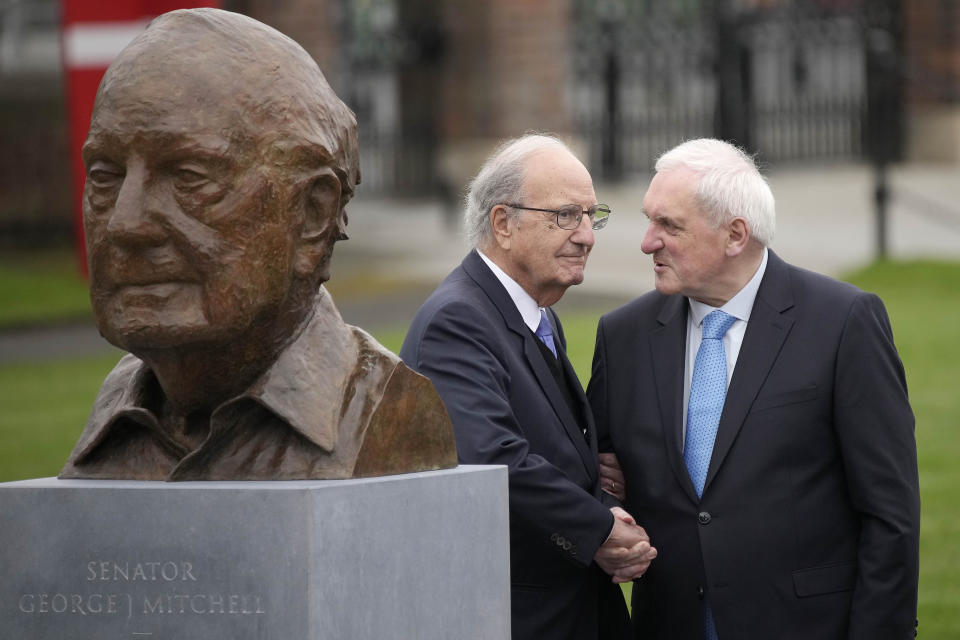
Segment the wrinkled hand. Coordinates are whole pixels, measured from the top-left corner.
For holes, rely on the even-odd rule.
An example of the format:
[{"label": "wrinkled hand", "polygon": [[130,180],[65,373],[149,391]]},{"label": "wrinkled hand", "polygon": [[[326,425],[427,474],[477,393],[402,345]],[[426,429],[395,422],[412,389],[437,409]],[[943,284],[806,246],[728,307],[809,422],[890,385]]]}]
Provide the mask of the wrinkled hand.
[{"label": "wrinkled hand", "polygon": [[618,507],[613,507],[614,523],[613,530],[605,543],[597,551],[593,560],[609,575],[614,583],[628,582],[643,575],[657,554],[656,549],[650,545],[650,540],[644,529],[638,525],[630,514]]},{"label": "wrinkled hand", "polygon": [[618,460],[615,454],[611,453],[601,453],[598,455],[599,461],[600,480],[602,489],[622,502],[626,500],[625,487],[625,479]]}]

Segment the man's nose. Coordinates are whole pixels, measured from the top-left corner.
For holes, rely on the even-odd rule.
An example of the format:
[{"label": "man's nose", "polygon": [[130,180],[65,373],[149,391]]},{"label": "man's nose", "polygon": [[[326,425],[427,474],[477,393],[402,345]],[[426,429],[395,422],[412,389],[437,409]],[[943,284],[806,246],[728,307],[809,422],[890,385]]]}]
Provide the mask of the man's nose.
[{"label": "man's nose", "polygon": [[577,244],[583,245],[590,248],[595,244],[595,234],[592,225],[592,221],[589,216],[583,215],[578,225],[571,236],[571,241]]},{"label": "man's nose", "polygon": [[651,254],[660,249],[664,245],[658,233],[654,224],[649,224],[644,234],[641,244],[641,251],[646,254]]},{"label": "man's nose", "polygon": [[118,241],[131,243],[154,244],[162,242],[166,235],[159,221],[159,208],[154,189],[150,188],[148,173],[143,166],[134,165],[128,166],[121,185],[106,227],[107,235]]}]

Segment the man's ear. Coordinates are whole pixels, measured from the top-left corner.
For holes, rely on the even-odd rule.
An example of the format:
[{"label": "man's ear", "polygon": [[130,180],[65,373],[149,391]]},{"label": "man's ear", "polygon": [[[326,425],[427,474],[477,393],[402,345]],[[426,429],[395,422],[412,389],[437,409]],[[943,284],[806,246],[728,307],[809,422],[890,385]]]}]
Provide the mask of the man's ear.
[{"label": "man's ear", "polygon": [[728,233],[726,251],[728,256],[733,257],[738,255],[743,252],[749,242],[751,236],[749,228],[745,220],[740,217],[735,217],[728,225]]},{"label": "man's ear", "polygon": [[509,224],[511,217],[508,212],[507,208],[503,205],[498,204],[493,207],[489,214],[491,227],[495,243],[503,250],[509,250],[512,239],[513,230]]},{"label": "man's ear", "polygon": [[330,169],[311,178],[303,199],[303,224],[297,242],[297,251],[293,268],[298,277],[308,279],[315,275],[320,267],[320,283],[329,279],[329,264],[334,244],[337,240],[346,239],[345,229],[347,222],[346,212],[340,207],[341,187],[339,179]]}]

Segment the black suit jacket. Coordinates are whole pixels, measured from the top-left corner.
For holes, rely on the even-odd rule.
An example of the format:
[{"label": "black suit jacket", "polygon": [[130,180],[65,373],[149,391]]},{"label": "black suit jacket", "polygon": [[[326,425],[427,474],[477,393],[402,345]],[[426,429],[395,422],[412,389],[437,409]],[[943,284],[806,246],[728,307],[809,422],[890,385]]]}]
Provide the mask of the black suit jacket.
[{"label": "black suit jacket", "polygon": [[[575,415],[549,369],[537,342],[502,284],[474,251],[448,276],[417,313],[399,353],[408,366],[432,379],[453,421],[459,459],[462,463],[507,465],[509,482],[512,624],[514,640],[619,638],[629,632],[622,592],[591,560],[612,529],[613,516],[600,499],[595,428],[581,387],[576,382],[572,391],[579,415]],[[564,352],[565,339],[557,316],[550,310],[560,362],[568,379],[576,381],[576,376]],[[597,632],[601,623],[619,631]]]},{"label": "black suit jacket", "polygon": [[913,416],[909,406],[904,373],[883,304],[874,294],[786,264],[771,251],[727,394],[702,497],[698,500],[682,457],[683,388],[688,300],[651,292],[604,316],[599,323],[592,377],[588,392],[601,436],[601,449],[610,448],[619,456],[627,481],[627,508],[646,529],[660,555],[634,587],[633,614],[637,638],[703,639],[702,606],[708,596],[720,639],[870,639],[914,637],[918,573],[919,494]]}]

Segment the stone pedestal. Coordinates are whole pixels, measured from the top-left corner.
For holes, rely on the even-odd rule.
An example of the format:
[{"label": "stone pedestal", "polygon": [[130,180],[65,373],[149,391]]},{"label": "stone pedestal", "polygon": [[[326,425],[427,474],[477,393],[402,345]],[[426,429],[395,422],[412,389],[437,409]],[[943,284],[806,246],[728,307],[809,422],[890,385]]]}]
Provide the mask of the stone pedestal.
[{"label": "stone pedestal", "polygon": [[179,483],[42,479],[0,484],[0,627],[3,637],[24,640],[215,640],[508,639],[510,635],[507,476],[504,467],[462,466],[457,469],[355,480]]}]

